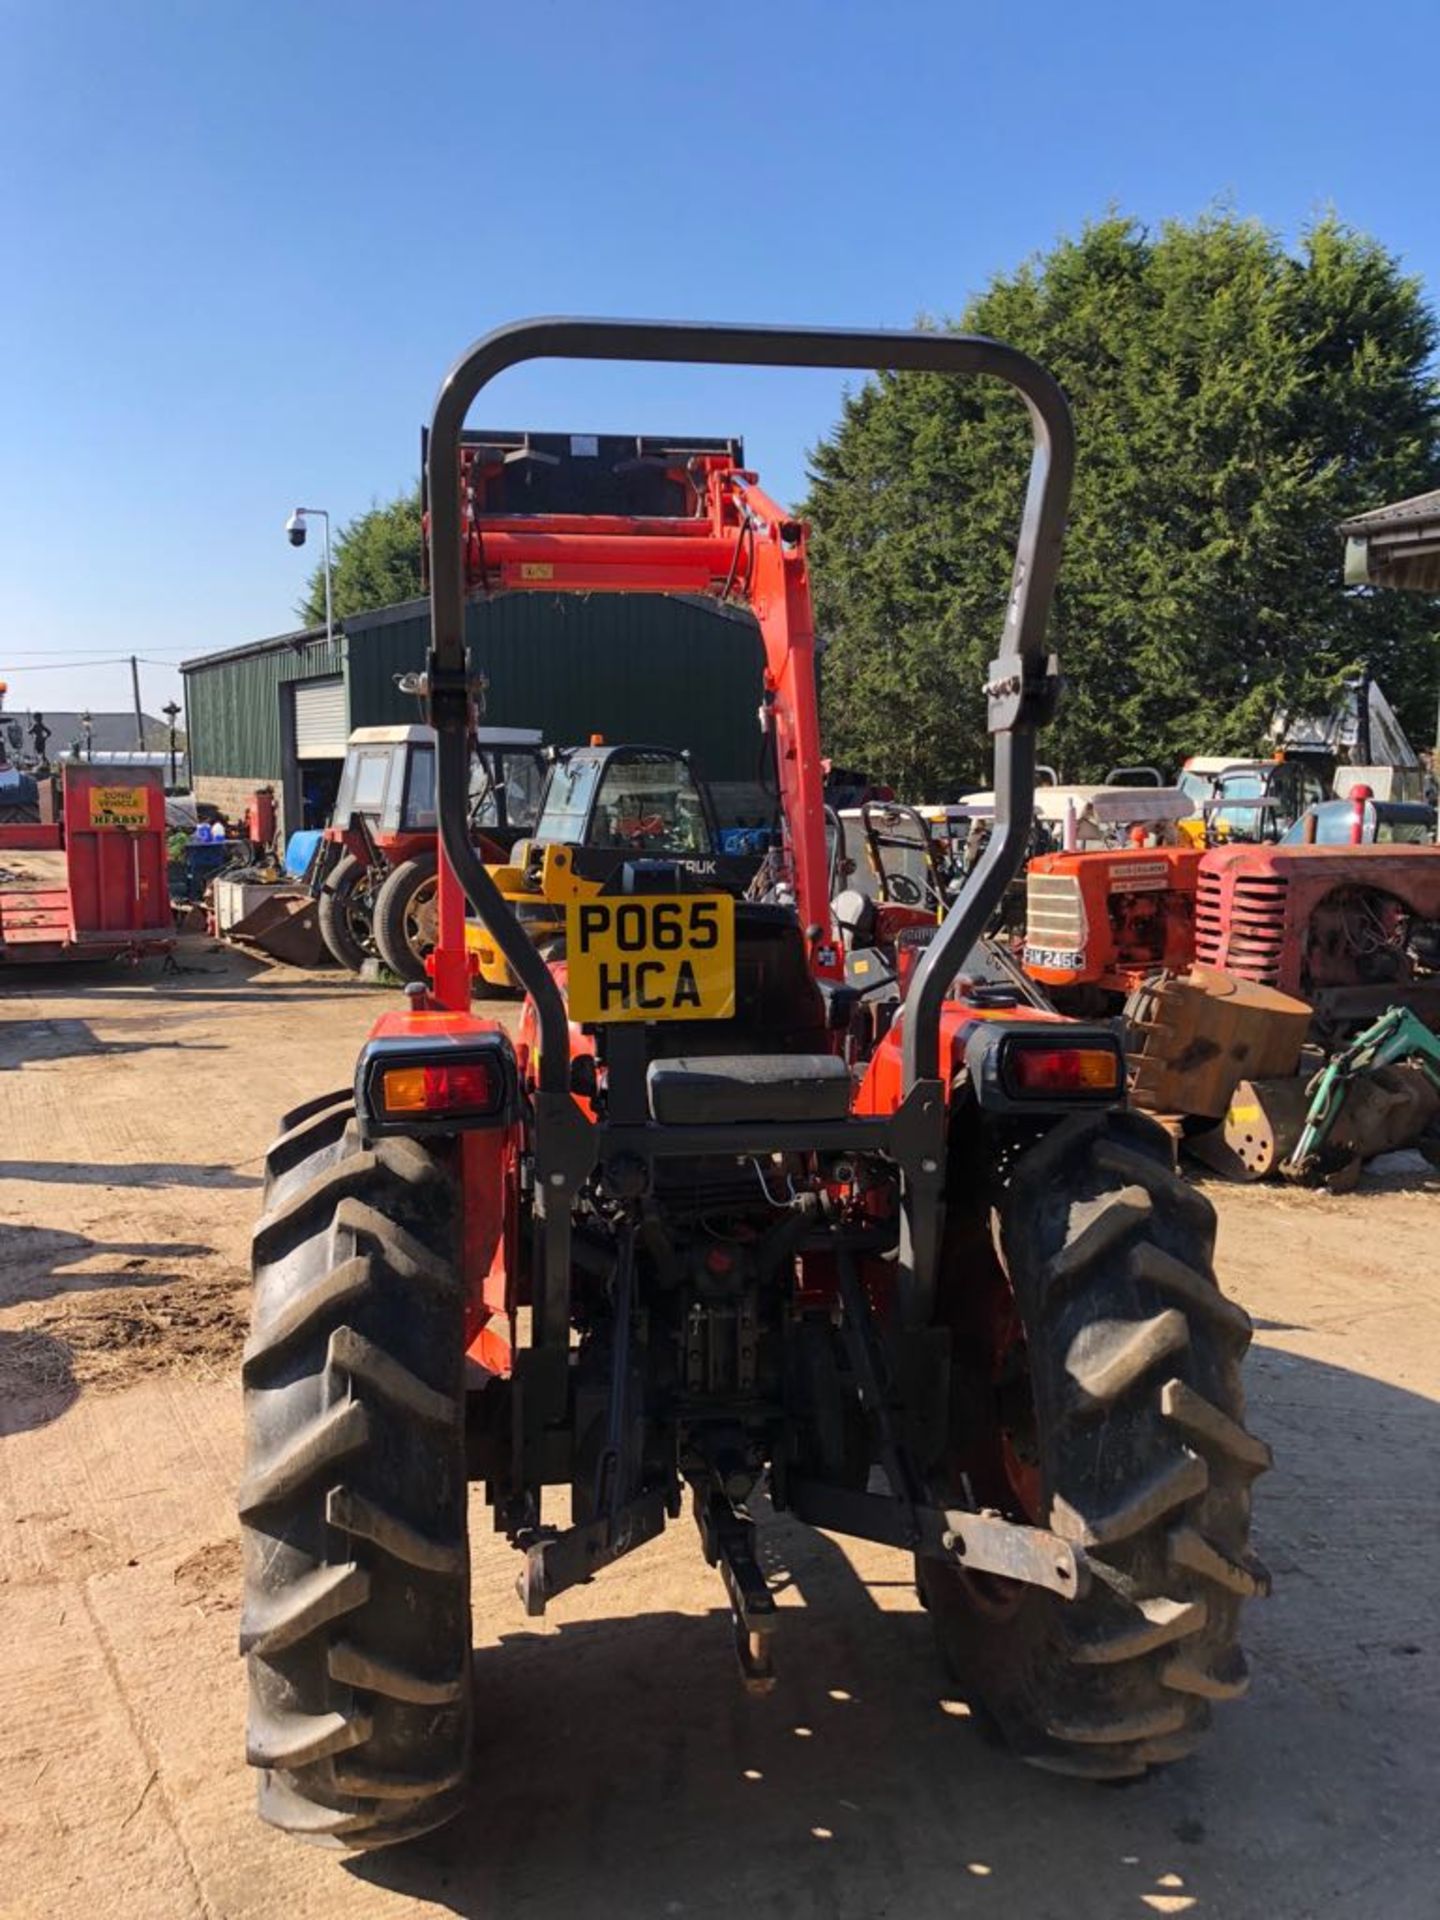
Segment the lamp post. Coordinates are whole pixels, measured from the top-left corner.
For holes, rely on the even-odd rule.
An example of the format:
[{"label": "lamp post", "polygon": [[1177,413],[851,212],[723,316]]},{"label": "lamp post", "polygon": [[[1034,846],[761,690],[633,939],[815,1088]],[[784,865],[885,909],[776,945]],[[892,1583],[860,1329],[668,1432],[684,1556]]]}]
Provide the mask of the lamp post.
[{"label": "lamp post", "polygon": [[172,789],[178,786],[177,763],[177,742],[176,723],[182,708],[173,699],[160,710],[167,718],[169,729],[168,741],[170,784]]},{"label": "lamp post", "polygon": [[327,510],[303,507],[297,507],[285,522],[285,530],[291,545],[298,547],[305,545],[308,529],[307,522],[309,517],[321,518],[324,523],[324,545],[325,623],[327,644],[333,640],[332,579],[330,530],[330,517]]}]

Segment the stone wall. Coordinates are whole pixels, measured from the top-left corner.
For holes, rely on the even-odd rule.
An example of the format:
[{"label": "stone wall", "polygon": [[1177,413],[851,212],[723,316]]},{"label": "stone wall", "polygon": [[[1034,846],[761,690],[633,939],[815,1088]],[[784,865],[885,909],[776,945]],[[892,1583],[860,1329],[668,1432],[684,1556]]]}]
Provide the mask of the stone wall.
[{"label": "stone wall", "polygon": [[195,778],[194,791],[196,801],[216,806],[230,822],[241,823],[252,795],[260,787],[272,784],[275,794],[277,813],[283,815],[282,797],[277,784],[254,778],[247,779],[230,776],[200,775]]}]

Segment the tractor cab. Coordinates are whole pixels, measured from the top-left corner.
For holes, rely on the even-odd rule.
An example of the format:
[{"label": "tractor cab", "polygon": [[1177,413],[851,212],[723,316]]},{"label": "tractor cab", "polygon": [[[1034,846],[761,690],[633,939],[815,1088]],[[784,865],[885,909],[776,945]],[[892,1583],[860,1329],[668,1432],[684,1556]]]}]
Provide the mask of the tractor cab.
[{"label": "tractor cab", "polygon": [[688,754],[660,747],[595,745],[563,751],[554,762],[540,804],[531,844],[569,844],[593,853],[672,857],[680,861],[711,860],[717,853],[717,835],[709,794],[692,770]]},{"label": "tractor cab", "polygon": [[[429,726],[414,724],[356,729],[350,736],[335,805],[311,879],[325,945],[337,963],[358,973],[368,959],[379,959],[402,981],[424,982],[426,957],[436,942],[437,821],[436,738]],[[541,731],[527,728],[483,728],[471,733],[467,817],[471,839],[484,860],[499,861],[534,823],[546,770]]]},{"label": "tractor cab", "polygon": [[[327,839],[344,841],[366,832],[376,848],[389,853],[410,836],[434,837],[437,827],[434,733],[428,726],[414,725],[359,728],[351,734]],[[533,728],[490,728],[475,734],[470,787],[472,824],[479,837],[503,852],[534,825],[545,774],[541,732]]]},{"label": "tractor cab", "polygon": [[[514,845],[509,863],[492,868],[492,877],[541,952],[556,953],[564,936],[567,906],[583,898],[618,895],[661,886],[672,892],[721,891],[733,897],[746,893],[761,867],[760,856],[723,854],[708,787],[696,774],[687,753],[663,747],[593,743],[554,754],[531,835]],[[512,973],[484,925],[474,918],[467,923],[467,945],[482,980],[494,989],[514,986]]]},{"label": "tractor cab", "polygon": [[1209,842],[1235,840],[1276,842],[1282,839],[1306,811],[1327,798],[1325,787],[1314,768],[1302,760],[1286,759],[1232,767],[1217,775],[1202,813]]}]

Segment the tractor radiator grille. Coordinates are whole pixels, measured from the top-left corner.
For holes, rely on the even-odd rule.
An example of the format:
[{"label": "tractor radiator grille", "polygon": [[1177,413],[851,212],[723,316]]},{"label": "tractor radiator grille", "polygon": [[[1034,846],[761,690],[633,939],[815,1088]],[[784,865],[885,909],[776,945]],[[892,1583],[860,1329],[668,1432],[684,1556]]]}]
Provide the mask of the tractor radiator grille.
[{"label": "tractor radiator grille", "polygon": [[1027,878],[1026,944],[1049,949],[1079,950],[1085,945],[1086,925],[1079,883],[1072,875],[1031,873]]},{"label": "tractor radiator grille", "polygon": [[1196,958],[1200,964],[1223,968],[1239,976],[1266,985],[1278,985],[1283,954],[1288,883],[1281,875],[1240,874],[1235,877],[1227,916],[1222,876],[1201,870],[1199,877],[1196,910]]}]

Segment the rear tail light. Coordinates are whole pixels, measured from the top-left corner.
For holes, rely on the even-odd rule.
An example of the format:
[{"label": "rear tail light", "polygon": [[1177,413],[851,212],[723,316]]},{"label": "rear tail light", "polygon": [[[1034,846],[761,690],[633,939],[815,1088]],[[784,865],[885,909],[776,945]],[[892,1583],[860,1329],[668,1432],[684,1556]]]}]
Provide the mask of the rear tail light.
[{"label": "rear tail light", "polygon": [[513,1049],[507,1035],[496,1030],[433,1037],[387,1035],[371,1040],[362,1052],[356,1074],[356,1106],[366,1135],[445,1133],[506,1125],[514,1117],[518,1099],[518,1077]]},{"label": "rear tail light", "polygon": [[982,1107],[991,1111],[1018,1114],[1123,1104],[1126,1092],[1125,1057],[1118,1036],[1109,1027],[1054,1020],[1013,1019],[980,1022],[966,1042],[966,1060],[970,1083]]},{"label": "rear tail light", "polygon": [[1122,1084],[1121,1060],[1117,1048],[1104,1046],[1038,1044],[1012,1041],[1005,1051],[1004,1069],[1009,1091],[1016,1096],[1064,1097],[1071,1095],[1117,1094]]},{"label": "rear tail light", "polygon": [[487,1060],[461,1064],[421,1065],[388,1068],[379,1075],[380,1103],[385,1114],[469,1117],[489,1117],[505,1106],[506,1090],[504,1078],[495,1062]]}]

